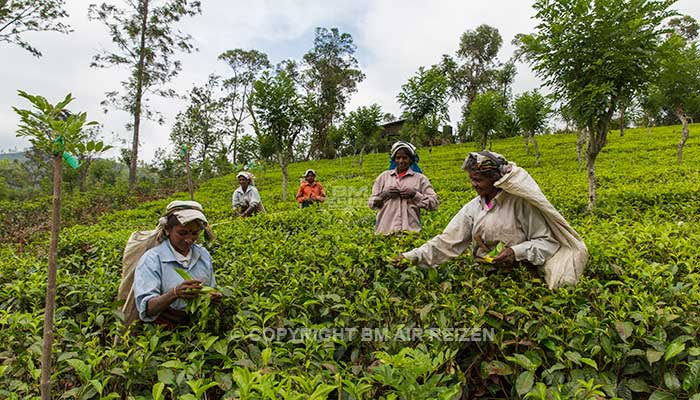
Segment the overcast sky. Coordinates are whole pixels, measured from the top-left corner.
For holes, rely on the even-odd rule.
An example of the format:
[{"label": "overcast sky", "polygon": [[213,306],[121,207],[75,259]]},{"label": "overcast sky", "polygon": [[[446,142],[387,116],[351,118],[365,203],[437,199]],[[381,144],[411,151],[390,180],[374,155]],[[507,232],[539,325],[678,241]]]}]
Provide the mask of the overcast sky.
[{"label": "overcast sky", "polygon": [[[511,41],[517,33],[530,33],[534,27],[532,2],[525,0],[280,0],[202,0],[202,14],[183,21],[179,29],[192,35],[199,52],[176,56],[183,61],[182,71],[169,85],[182,95],[194,85],[203,85],[210,73],[228,76],[227,66],[216,57],[224,51],[237,48],[254,49],[265,52],[273,63],[291,58],[299,60],[312,47],[315,27],[334,27],[351,34],[357,47],[356,57],[366,77],[351,100],[348,110],[377,102],[387,112],[400,115],[396,98],[401,86],[421,67],[438,63],[442,54],[455,54],[461,34],[482,24],[495,26],[504,38],[499,60],[506,61],[513,53]],[[103,24],[87,20],[87,7],[95,1],[68,0],[69,23],[75,31],[68,35],[53,33],[31,33],[23,36],[44,54],[39,59],[15,45],[0,43],[1,74],[0,79],[0,150],[27,148],[28,142],[15,136],[18,118],[10,106],[28,107],[28,103],[17,96],[17,89],[44,96],[54,103],[70,92],[77,99],[69,107],[75,111],[87,111],[88,118],[104,125],[103,139],[119,147],[118,139],[131,139],[124,126],[130,117],[124,112],[112,109],[105,115],[100,105],[106,91],[121,89],[119,82],[127,76],[127,70],[89,68],[92,57],[103,49],[114,49]],[[185,100],[151,97],[151,105],[165,115],[165,124],[161,126],[149,121],[142,121],[140,159],[150,161],[157,148],[169,147],[169,132],[176,113],[185,107]],[[513,90],[515,94],[538,87],[540,83],[526,65],[519,64]],[[700,0],[679,0],[674,7],[679,11],[700,20]],[[455,125],[459,115],[455,104],[451,123]]]}]

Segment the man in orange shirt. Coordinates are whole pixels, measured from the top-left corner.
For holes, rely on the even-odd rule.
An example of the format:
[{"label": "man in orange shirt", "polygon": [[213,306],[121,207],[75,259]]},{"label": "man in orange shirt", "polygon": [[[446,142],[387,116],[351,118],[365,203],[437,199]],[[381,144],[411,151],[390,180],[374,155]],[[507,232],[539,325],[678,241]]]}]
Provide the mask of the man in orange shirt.
[{"label": "man in orange shirt", "polygon": [[301,208],[305,208],[316,202],[325,202],[326,194],[323,187],[320,182],[316,181],[316,172],[312,169],[308,169],[304,175],[304,180],[299,187],[296,198],[301,205]]}]

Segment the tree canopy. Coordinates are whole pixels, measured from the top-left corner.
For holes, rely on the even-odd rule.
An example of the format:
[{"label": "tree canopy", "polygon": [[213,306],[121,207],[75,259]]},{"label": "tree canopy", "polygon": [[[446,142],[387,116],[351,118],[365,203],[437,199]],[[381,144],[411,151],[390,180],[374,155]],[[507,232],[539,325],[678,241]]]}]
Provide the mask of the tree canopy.
[{"label": "tree canopy", "polygon": [[69,16],[64,8],[65,0],[1,0],[0,5],[0,42],[13,43],[28,51],[35,56],[39,57],[43,54],[22,37],[26,33],[48,31],[63,33],[68,33],[72,31],[71,26],[62,21]]},{"label": "tree canopy", "polygon": [[657,53],[664,30],[663,22],[674,14],[669,8],[675,0],[599,0],[592,2],[588,0],[537,0],[534,5],[539,23],[532,34],[519,36],[520,52],[532,65],[535,72],[556,94],[570,104],[576,120],[585,121],[589,136],[587,155],[587,163],[589,183],[589,208],[593,209],[596,201],[595,160],[606,142],[609,125],[621,99],[627,98],[644,87],[650,81],[658,67]]}]

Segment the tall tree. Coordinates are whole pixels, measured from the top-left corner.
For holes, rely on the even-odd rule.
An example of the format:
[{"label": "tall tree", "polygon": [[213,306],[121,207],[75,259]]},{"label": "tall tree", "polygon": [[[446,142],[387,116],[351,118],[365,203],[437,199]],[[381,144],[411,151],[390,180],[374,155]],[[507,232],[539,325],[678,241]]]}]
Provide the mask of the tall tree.
[{"label": "tall tree", "polygon": [[499,91],[502,97],[507,103],[510,102],[511,96],[511,87],[514,81],[517,74],[517,70],[514,60],[510,60],[504,63],[502,67],[496,71],[494,81],[494,89]]},{"label": "tall tree", "polygon": [[0,0],[0,42],[13,43],[28,51],[37,58],[43,54],[21,37],[24,33],[31,32],[53,31],[66,34],[73,31],[69,25],[61,21],[69,16],[64,8],[64,0]]},{"label": "tall tree", "polygon": [[106,93],[107,99],[102,103],[127,112],[133,116],[133,122],[127,125],[128,130],[133,129],[132,147],[130,157],[129,182],[130,190],[134,191],[136,184],[136,172],[138,157],[139,138],[142,115],[148,119],[156,118],[159,123],[163,123],[162,117],[147,106],[147,95],[150,93],[166,97],[176,96],[174,90],[162,87],[181,71],[181,61],[172,59],[176,50],[189,53],[195,49],[191,43],[191,37],[173,28],[174,24],[180,21],[182,17],[195,15],[201,12],[199,1],[185,0],[170,0],[162,2],[160,6],[154,6],[155,0],[124,0],[124,8],[119,8],[112,4],[104,3],[100,5],[92,4],[89,8],[89,17],[105,24],[116,47],[116,51],[105,51],[94,56],[91,66],[101,68],[120,66],[129,68],[129,78],[121,82],[122,91],[113,91]]},{"label": "tall tree", "polygon": [[538,165],[540,156],[539,147],[535,137],[536,133],[541,132],[546,126],[548,118],[552,111],[549,102],[536,89],[530,92],[526,92],[516,97],[514,106],[516,115],[520,126],[524,133],[527,154],[529,151],[528,141],[532,141],[535,147],[536,157],[535,165]]},{"label": "tall tree", "polygon": [[550,0],[537,0],[534,5],[539,22],[534,33],[520,37],[521,52],[533,66],[536,73],[560,97],[566,99],[579,120],[584,121],[588,131],[588,142],[586,161],[589,189],[589,211],[596,205],[596,185],[595,160],[606,143],[610,122],[622,98],[629,97],[647,84],[658,67],[656,54],[662,37],[663,28],[662,22],[673,14],[669,9],[674,0]]},{"label": "tall tree", "polygon": [[689,124],[688,110],[700,102],[700,51],[696,42],[690,42],[680,35],[672,33],[661,48],[661,59],[659,75],[656,84],[665,103],[680,121],[682,125],[682,135],[677,147],[677,163],[682,163],[683,148],[689,137]]},{"label": "tall tree", "polygon": [[378,136],[383,129],[380,125],[382,120],[382,113],[381,108],[378,104],[374,104],[368,107],[362,106],[350,112],[343,122],[343,127],[347,134],[353,151],[353,159],[359,148],[359,164],[360,172],[362,172],[364,155],[365,151]]},{"label": "tall tree", "polygon": [[396,96],[403,110],[403,117],[414,127],[418,141],[424,137],[428,137],[431,153],[434,139],[439,133],[439,128],[442,123],[449,121],[448,98],[449,81],[438,67],[434,66],[428,69],[420,67],[415,75],[408,80],[401,88],[401,92]]},{"label": "tall tree", "polygon": [[451,55],[443,55],[441,66],[449,80],[451,97],[456,100],[463,101],[463,119],[466,119],[472,103],[478,94],[494,88],[494,83],[499,73],[500,64],[496,58],[502,44],[502,38],[497,28],[483,24],[474,29],[465,31],[460,38],[459,48],[456,53],[456,61]]},{"label": "tall tree", "polygon": [[238,163],[239,143],[239,137],[244,134],[246,121],[251,117],[252,113],[249,99],[255,80],[259,78],[261,73],[271,67],[267,55],[257,50],[251,50],[233,49],[220,54],[218,58],[228,64],[232,71],[232,75],[223,81],[223,86],[227,93],[222,100],[224,106],[228,112],[224,122],[230,140],[226,148],[226,153],[232,153],[232,160],[234,164]]},{"label": "tall tree", "polygon": [[53,195],[51,221],[51,234],[47,275],[47,283],[43,329],[40,387],[42,400],[49,400],[51,396],[51,363],[53,336],[53,326],[56,291],[57,251],[60,229],[62,161],[66,159],[73,168],[77,168],[77,162],[68,152],[72,151],[76,144],[84,139],[80,132],[86,123],[86,113],[71,114],[65,108],[74,98],[69,94],[60,102],[54,105],[50,103],[43,96],[34,96],[19,90],[19,95],[33,104],[33,109],[20,109],[13,107],[14,111],[20,116],[21,121],[17,133],[18,137],[27,137],[34,146],[50,155],[53,162]]},{"label": "tall tree", "polygon": [[87,178],[90,172],[90,168],[93,162],[99,156],[106,151],[113,147],[109,145],[105,145],[102,141],[98,140],[100,127],[94,126],[83,131],[83,141],[76,143],[74,150],[75,154],[80,163],[80,167],[78,170],[78,187],[80,192],[85,192]]},{"label": "tall tree", "polygon": [[288,165],[293,159],[295,142],[307,124],[306,107],[305,102],[290,74],[283,69],[273,74],[265,72],[261,78],[254,83],[254,89],[251,95],[251,99],[256,115],[254,127],[263,153],[271,153],[275,155],[283,173],[283,184],[282,199],[286,202],[289,177],[288,172]]},{"label": "tall tree", "polygon": [[476,96],[474,100],[466,122],[473,132],[480,136],[480,146],[481,150],[485,150],[488,140],[501,126],[503,122],[505,113],[502,96],[497,92],[492,90]]},{"label": "tall tree", "polygon": [[351,35],[347,33],[342,33],[336,28],[329,29],[320,27],[316,29],[314,46],[303,58],[305,66],[302,78],[306,89],[311,96],[309,105],[313,108],[311,123],[312,136],[311,149],[311,155],[315,157],[330,157],[332,152],[328,145],[327,139],[329,127],[342,117],[347,103],[351,94],[357,90],[357,85],[366,77],[359,68],[359,64],[354,55],[356,48]]},{"label": "tall tree", "polygon": [[652,84],[639,94],[638,101],[642,114],[642,122],[647,126],[647,134],[651,134],[651,127],[656,125],[661,118],[664,105],[664,101],[663,96],[658,87]]},{"label": "tall tree", "polygon": [[177,147],[184,145],[190,149],[188,154],[199,166],[199,176],[208,175],[212,172],[208,158],[212,151],[226,146],[221,140],[223,103],[217,97],[217,90],[220,85],[219,77],[212,74],[203,86],[194,86],[188,93],[189,103],[185,111],[178,113],[170,137]]}]

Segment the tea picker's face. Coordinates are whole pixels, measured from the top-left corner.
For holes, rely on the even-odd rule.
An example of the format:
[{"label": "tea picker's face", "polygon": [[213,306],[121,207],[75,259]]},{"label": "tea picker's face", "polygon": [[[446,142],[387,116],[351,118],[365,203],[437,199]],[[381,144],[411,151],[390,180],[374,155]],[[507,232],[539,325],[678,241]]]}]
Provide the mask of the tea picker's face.
[{"label": "tea picker's face", "polygon": [[407,171],[410,166],[412,161],[410,156],[408,152],[404,149],[399,149],[395,154],[394,159],[397,165],[396,170],[400,173]]},{"label": "tea picker's face", "polygon": [[313,184],[315,181],[315,175],[310,173],[305,176],[306,183],[307,181],[309,184]]},{"label": "tea picker's face", "polygon": [[248,185],[249,182],[248,179],[242,176],[241,175],[238,179],[240,186],[245,189]]},{"label": "tea picker's face", "polygon": [[201,231],[200,224],[196,221],[192,221],[184,225],[175,225],[168,230],[168,236],[171,244],[177,252],[183,255],[187,255],[189,252],[191,247],[197,240]]},{"label": "tea picker's face", "polygon": [[492,179],[481,173],[477,172],[469,172],[469,176],[471,184],[479,196],[486,197],[490,195],[497,190],[494,184],[497,179]]}]

